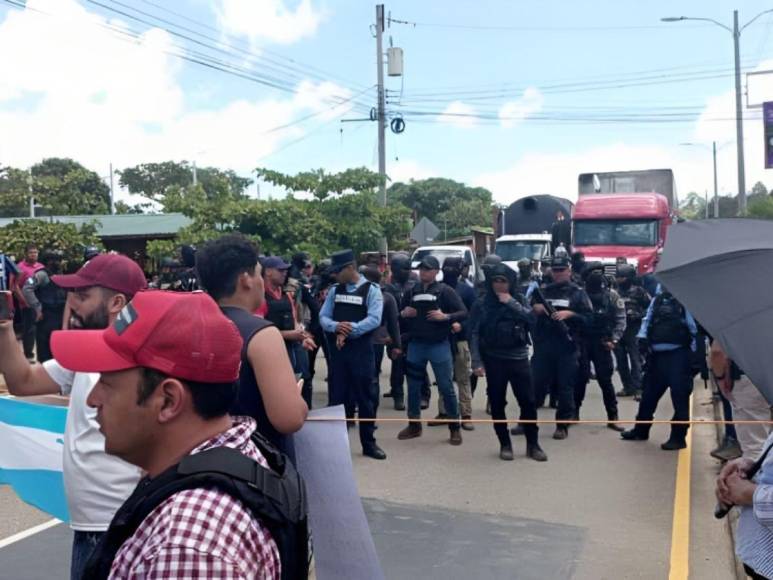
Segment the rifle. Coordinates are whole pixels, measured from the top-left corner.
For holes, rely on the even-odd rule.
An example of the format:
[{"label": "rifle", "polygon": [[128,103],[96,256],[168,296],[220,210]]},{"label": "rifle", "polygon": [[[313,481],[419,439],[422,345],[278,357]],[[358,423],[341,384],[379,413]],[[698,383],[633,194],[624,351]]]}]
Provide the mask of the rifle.
[{"label": "rifle", "polygon": [[569,328],[565,321],[553,319],[553,315],[557,312],[553,306],[544,296],[538,285],[535,284],[530,288],[531,292],[531,296],[536,304],[540,304],[545,308],[550,318],[550,320],[556,324],[566,336],[569,341],[573,341],[571,333]]}]

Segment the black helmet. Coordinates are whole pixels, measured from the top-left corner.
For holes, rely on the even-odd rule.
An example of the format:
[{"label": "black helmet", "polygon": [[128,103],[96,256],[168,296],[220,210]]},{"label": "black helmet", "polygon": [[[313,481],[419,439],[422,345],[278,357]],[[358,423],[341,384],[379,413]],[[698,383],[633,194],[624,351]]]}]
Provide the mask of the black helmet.
[{"label": "black helmet", "polygon": [[616,277],[621,278],[625,278],[629,280],[633,280],[636,276],[636,269],[633,265],[629,264],[618,264],[616,271]]},{"label": "black helmet", "polygon": [[599,261],[594,261],[586,263],[582,273],[583,278],[586,279],[593,272],[600,271],[603,275],[604,271],[604,264]]},{"label": "black helmet", "polygon": [[411,262],[409,257],[403,253],[398,253],[393,255],[390,265],[390,269],[393,271],[398,270],[409,270],[411,266]]},{"label": "black helmet", "polygon": [[195,267],[195,260],[196,250],[195,246],[187,245],[182,245],[180,252],[182,262],[185,267],[190,268]]},{"label": "black helmet", "polygon": [[42,263],[55,262],[61,262],[63,259],[63,251],[56,249],[47,249],[42,253],[41,258]]},{"label": "black helmet", "polygon": [[88,261],[100,254],[100,250],[96,246],[90,245],[85,248],[84,253],[84,261]]}]

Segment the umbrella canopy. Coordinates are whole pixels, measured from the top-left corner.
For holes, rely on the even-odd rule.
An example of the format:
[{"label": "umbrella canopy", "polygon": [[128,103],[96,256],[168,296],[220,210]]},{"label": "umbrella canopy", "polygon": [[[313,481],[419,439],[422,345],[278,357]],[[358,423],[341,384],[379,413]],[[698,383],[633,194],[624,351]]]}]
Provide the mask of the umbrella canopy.
[{"label": "umbrella canopy", "polygon": [[773,405],[773,221],[742,219],[723,219],[687,222],[671,226],[656,277],[693,315],[696,319],[722,346],[725,351],[747,375]]}]

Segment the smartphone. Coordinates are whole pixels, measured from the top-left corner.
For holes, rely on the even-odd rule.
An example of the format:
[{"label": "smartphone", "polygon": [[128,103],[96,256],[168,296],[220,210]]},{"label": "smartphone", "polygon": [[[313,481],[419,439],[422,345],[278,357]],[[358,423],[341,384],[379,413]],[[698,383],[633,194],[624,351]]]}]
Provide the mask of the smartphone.
[{"label": "smartphone", "polygon": [[13,320],[14,313],[13,297],[11,291],[0,291],[0,321],[9,320]]}]

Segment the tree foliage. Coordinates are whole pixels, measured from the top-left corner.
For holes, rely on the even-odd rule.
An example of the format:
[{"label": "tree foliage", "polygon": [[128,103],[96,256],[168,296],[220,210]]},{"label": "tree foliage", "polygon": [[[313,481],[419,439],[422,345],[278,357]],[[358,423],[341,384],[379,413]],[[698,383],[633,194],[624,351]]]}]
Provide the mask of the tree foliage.
[{"label": "tree foliage", "polygon": [[288,193],[311,193],[315,199],[321,201],[326,200],[333,194],[339,195],[348,192],[362,192],[375,190],[383,181],[379,174],[373,172],[364,167],[352,168],[334,174],[327,173],[322,169],[312,170],[291,175],[285,174],[264,168],[256,168],[256,174],[264,180],[276,186],[284,188]]},{"label": "tree foliage", "polygon": [[759,219],[773,219],[773,196],[770,195],[766,195],[749,201],[748,208],[748,216]]},{"label": "tree foliage", "polygon": [[91,224],[85,224],[79,228],[72,224],[27,219],[29,220],[16,220],[4,228],[0,228],[0,250],[19,257],[24,256],[24,248],[27,243],[36,243],[41,250],[53,249],[62,251],[66,260],[76,263],[82,262],[83,251],[86,247],[92,245],[101,246],[99,239],[96,234],[96,222]]},{"label": "tree foliage", "polygon": [[110,190],[97,173],[86,168],[79,163],[69,158],[49,158],[31,167],[33,195],[37,204],[43,206],[50,215],[91,215],[108,213],[110,206]]}]

